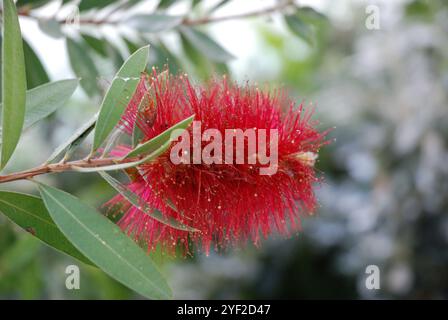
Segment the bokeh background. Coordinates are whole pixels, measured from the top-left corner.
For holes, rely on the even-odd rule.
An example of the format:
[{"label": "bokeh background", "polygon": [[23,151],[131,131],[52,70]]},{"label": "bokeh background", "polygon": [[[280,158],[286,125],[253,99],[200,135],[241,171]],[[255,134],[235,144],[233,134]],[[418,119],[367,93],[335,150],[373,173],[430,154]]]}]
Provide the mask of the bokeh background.
[{"label": "bokeh background", "polygon": [[[19,1],[22,31],[27,44],[28,87],[49,81],[79,76],[79,64],[91,66],[84,73],[86,91],[79,88],[67,105],[26,133],[6,172],[28,168],[44,161],[56,147],[97,111],[102,93],[125,58],[138,47],[148,42],[152,44],[151,64],[161,68],[168,63],[172,73],[186,72],[197,82],[225,72],[236,81],[287,87],[293,97],[316,105],[315,117],[321,121],[322,128],[335,127],[329,137],[336,140],[321,151],[317,167],[326,180],[315,188],[321,205],[316,215],[303,221],[303,231],[289,240],[275,237],[265,241],[260,249],[252,246],[206,255],[199,252],[193,257],[167,257],[161,251],[153,254],[173,288],[175,298],[196,299],[216,298],[319,298],[386,299],[405,298],[448,299],[448,3],[443,0],[350,1],[312,0],[296,2],[301,6],[310,6],[325,17],[308,10],[302,35],[288,27],[284,18],[285,12],[202,25],[198,28],[236,57],[225,63],[217,62],[174,29],[157,32],[138,32],[121,23],[73,26],[54,22],[69,18],[77,1]],[[141,298],[98,270],[87,266],[47,247],[0,215],[0,299],[122,299]],[[81,1],[81,18],[103,21],[120,19],[120,15],[158,11],[171,14],[186,14],[191,18],[227,16],[279,5],[278,1],[233,0],[227,1]],[[115,193],[96,175],[66,173],[40,178],[72,193],[98,208]],[[65,267],[75,263],[81,267],[81,289],[70,291],[65,288]],[[378,265],[381,272],[381,289],[367,290],[365,284],[367,265]],[[366,26],[368,4],[380,9],[380,30],[370,30]],[[1,189],[37,193],[32,183],[17,182],[1,185]],[[69,55],[66,44],[68,37],[83,49]],[[306,33],[311,30],[313,34],[310,41]]]}]

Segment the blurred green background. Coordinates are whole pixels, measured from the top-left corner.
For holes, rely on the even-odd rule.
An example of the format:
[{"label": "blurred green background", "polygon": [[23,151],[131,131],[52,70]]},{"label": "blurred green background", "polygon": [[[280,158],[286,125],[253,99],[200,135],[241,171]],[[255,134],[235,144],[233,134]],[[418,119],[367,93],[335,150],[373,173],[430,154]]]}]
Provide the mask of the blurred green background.
[{"label": "blurred green background", "polygon": [[[408,298],[448,299],[448,3],[442,0],[376,1],[299,1],[301,6],[309,4],[316,12],[308,9],[299,16],[304,25],[294,29],[284,19],[291,11],[197,26],[197,30],[233,55],[234,59],[224,62],[187,37],[177,28],[148,33],[143,24],[138,31],[116,22],[110,25],[103,21],[118,21],[124,15],[155,11],[168,14],[188,14],[189,19],[226,16],[283,5],[278,1],[231,0],[227,1],[82,1],[79,5],[81,19],[98,22],[75,27],[76,1],[19,1],[22,31],[27,44],[28,88],[53,80],[83,76],[83,91],[80,87],[66,106],[25,134],[11,164],[6,170],[10,172],[38,165],[81,124],[97,111],[102,93],[125,58],[137,48],[148,42],[152,45],[151,64],[163,68],[167,62],[172,73],[186,72],[197,82],[225,72],[236,81],[287,87],[295,98],[317,105],[315,116],[324,128],[335,127],[329,136],[336,141],[322,149],[317,167],[326,181],[315,188],[321,205],[316,215],[303,221],[303,231],[291,239],[275,237],[265,241],[260,249],[252,246],[215,253],[207,257],[199,251],[194,257],[168,257],[159,252],[153,254],[172,286],[175,298],[191,299],[222,298],[241,299],[274,298]],[[47,247],[0,215],[0,299],[130,299],[139,297],[98,270],[87,266]],[[66,173],[40,177],[44,181],[71,192],[99,209],[115,192],[95,174]],[[81,290],[65,289],[65,268],[73,263],[81,267]],[[378,265],[381,271],[381,289],[367,290],[365,284],[367,265]],[[370,30],[366,26],[369,4],[379,9],[380,30]],[[36,193],[32,183],[17,182],[1,185],[0,189]],[[67,51],[67,39],[71,39],[80,50]]]}]

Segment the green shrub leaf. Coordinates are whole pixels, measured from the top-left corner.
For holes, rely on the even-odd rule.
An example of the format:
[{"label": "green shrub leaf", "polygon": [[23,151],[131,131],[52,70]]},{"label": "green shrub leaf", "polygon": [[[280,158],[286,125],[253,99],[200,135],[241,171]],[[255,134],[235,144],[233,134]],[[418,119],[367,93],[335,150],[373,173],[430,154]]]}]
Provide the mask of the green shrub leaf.
[{"label": "green shrub leaf", "polygon": [[308,43],[308,44],[312,45],[314,41],[314,33],[312,27],[303,21],[303,19],[298,15],[300,14],[295,14],[291,15],[287,15],[284,17],[287,25],[290,30],[296,35]]},{"label": "green shrub leaf", "polygon": [[24,41],[23,44],[24,53],[26,69],[27,87],[29,89],[33,88],[46,83],[51,82],[46,71],[37,55],[26,41]]},{"label": "green shrub leaf", "polygon": [[234,56],[222,47],[207,35],[201,31],[191,28],[183,27],[181,30],[185,38],[204,55],[212,61],[217,62],[226,62],[235,58]]},{"label": "green shrub leaf", "polygon": [[88,264],[92,264],[89,260],[76,249],[59,230],[51,218],[41,199],[37,197],[25,194],[5,191],[0,191],[0,211],[8,217],[12,221],[28,232],[48,245],[77,259]]},{"label": "green shrub leaf", "polygon": [[[32,89],[26,92],[26,108],[23,131],[27,129],[39,121],[47,117],[65,104],[67,100],[71,97],[77,86],[79,81],[76,79],[70,79],[66,80],[62,80],[45,84]],[[0,108],[2,108],[2,104],[0,104]]]},{"label": "green shrub leaf", "polygon": [[74,246],[106,273],[143,296],[156,299],[166,299],[171,297],[171,291],[161,274],[148,255],[135,243],[121,231],[119,227],[90,207],[86,205],[70,194],[40,183],[39,188],[46,207],[56,224]]},{"label": "green shrub leaf", "polygon": [[158,32],[171,29],[181,24],[183,18],[180,16],[175,16],[162,14],[158,13],[152,14],[144,14],[136,15],[131,17],[127,20],[127,24],[131,27],[141,32],[146,33],[151,33]]},{"label": "green shrub leaf", "polygon": [[4,168],[12,155],[19,141],[23,126],[25,117],[26,95],[26,80],[25,63],[23,49],[23,42],[15,5],[12,0],[3,0],[3,33],[2,56],[2,98],[3,102],[2,115],[2,143],[1,152],[0,169]]},{"label": "green shrub leaf", "polygon": [[136,51],[123,65],[116,75],[110,87],[103,100],[97,122],[95,128],[94,136],[93,151],[99,148],[119,121],[126,107],[131,99],[140,79],[141,72],[145,70],[149,55],[149,46],[145,46]]},{"label": "green shrub leaf", "polygon": [[62,144],[58,147],[54,151],[47,160],[46,163],[50,163],[60,156],[65,152],[68,154],[73,151],[81,144],[94,128],[97,118],[96,114],[83,125],[68,139]]},{"label": "green shrub leaf", "polygon": [[73,70],[77,77],[81,78],[80,82],[81,86],[88,96],[93,97],[99,94],[99,87],[97,81],[99,74],[94,62],[89,54],[88,47],[81,42],[76,42],[69,38],[66,39],[67,49],[71,66]]}]

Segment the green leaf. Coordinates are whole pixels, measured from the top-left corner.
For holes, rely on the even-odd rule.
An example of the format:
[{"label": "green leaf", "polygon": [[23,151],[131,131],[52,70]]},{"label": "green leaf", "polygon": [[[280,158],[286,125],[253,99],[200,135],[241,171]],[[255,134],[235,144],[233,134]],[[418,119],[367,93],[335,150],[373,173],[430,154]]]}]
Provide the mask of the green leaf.
[{"label": "green leaf", "polygon": [[[27,91],[26,96],[26,110],[23,128],[23,131],[27,129],[37,122],[43,119],[58,109],[65,104],[67,100],[71,97],[77,86],[79,81],[76,79],[71,79],[67,80],[62,80],[45,84]],[[2,104],[0,104],[0,109],[2,108]],[[1,138],[1,131],[0,136]]]},{"label": "green leaf", "polygon": [[171,291],[160,272],[143,250],[121,231],[119,227],[90,207],[81,202],[75,197],[65,192],[45,185],[40,184],[39,188],[46,207],[56,224],[74,246],[106,273],[143,296],[156,299],[166,299],[171,297]]},{"label": "green leaf", "polygon": [[87,44],[87,45],[100,55],[107,58],[108,54],[106,42],[105,40],[96,38],[92,36],[85,34],[81,34],[81,35],[83,39]]},{"label": "green leaf", "polygon": [[94,1],[88,0],[82,0],[79,6],[79,10],[82,11],[90,10],[91,9],[96,8],[100,9],[112,4],[117,1],[115,0],[98,0]]},{"label": "green leaf", "polygon": [[2,127],[3,137],[1,152],[0,170],[4,168],[12,155],[19,141],[25,117],[26,95],[26,80],[25,63],[23,49],[23,41],[21,35],[20,27],[15,6],[12,0],[3,0],[3,35],[2,58],[2,99],[3,103],[2,114]]},{"label": "green leaf", "polygon": [[182,33],[187,40],[203,54],[211,60],[215,62],[226,62],[235,58],[232,54],[227,51],[207,35],[200,31],[192,28],[182,27],[181,30]]},{"label": "green leaf", "polygon": [[302,18],[298,14],[295,14],[291,15],[287,15],[284,17],[287,25],[290,30],[296,35],[305,41],[309,44],[312,45],[314,41],[314,34],[313,30],[310,25],[304,22]]},{"label": "green leaf", "polygon": [[[0,99],[2,99],[2,76],[3,78],[2,72],[0,72]],[[2,54],[0,54],[0,66],[4,65],[3,64],[2,58],[3,60]],[[0,35],[0,48],[4,47],[2,45],[2,35]]]},{"label": "green leaf", "polygon": [[124,158],[124,159],[133,157],[140,156],[147,153],[152,152],[160,148],[164,145],[167,145],[167,149],[171,142],[179,137],[179,134],[174,134],[176,135],[171,136],[173,132],[177,129],[185,129],[191,124],[193,120],[195,115],[193,115],[179,122],[158,135],[152,139],[144,143],[139,145],[134,149],[129,152]]},{"label": "green leaf", "polygon": [[46,34],[51,37],[57,39],[58,39],[64,36],[62,32],[60,23],[54,19],[39,19],[38,24],[39,28]]},{"label": "green leaf", "polygon": [[34,8],[32,9],[37,8],[48,3],[51,0],[19,0],[15,3],[17,3],[17,7],[28,6]]},{"label": "green leaf", "polygon": [[179,0],[160,0],[159,5],[158,3],[158,8],[163,9],[165,9],[169,7],[174,4],[174,3]]},{"label": "green leaf", "polygon": [[77,87],[79,82],[77,79],[70,79],[66,80],[62,80],[45,84],[28,91],[26,97],[26,111],[24,125],[24,130],[32,126],[32,125],[48,116],[64,105],[73,94]]},{"label": "green leaf", "polygon": [[49,82],[50,80],[47,73],[40,60],[33,50],[26,41],[23,41],[23,45],[25,61],[26,69],[27,86],[29,90],[30,89]]},{"label": "green leaf", "polygon": [[80,84],[88,96],[93,97],[99,93],[99,88],[97,83],[97,79],[99,74],[94,62],[88,53],[89,50],[87,48],[83,43],[74,41],[67,37],[66,42],[70,63],[74,72],[76,76],[81,78]]},{"label": "green leaf", "polygon": [[172,74],[177,74],[180,68],[178,60],[166,47],[161,41],[156,45],[152,45],[152,51],[150,59],[150,65],[160,69],[161,70],[167,66],[169,70]]},{"label": "green leaf", "polygon": [[230,1],[228,0],[221,0],[213,6],[209,11],[208,9],[208,15],[209,15],[219,9],[223,6],[224,6]]},{"label": "green leaf", "polygon": [[157,13],[151,14],[141,14],[130,17],[126,22],[128,26],[134,28],[138,31],[146,33],[152,33],[159,32],[171,29],[176,27],[181,24],[183,19],[182,16],[176,16],[168,15]]},{"label": "green leaf", "polygon": [[195,232],[199,231],[197,229],[190,227],[182,223],[171,217],[167,217],[162,214],[159,210],[152,208],[145,202],[136,194],[126,186],[105,172],[99,171],[100,176],[106,181],[116,190],[128,201],[135,207],[152,218],[162,223],[170,226],[176,229],[186,231]]},{"label": "green leaf", "polygon": [[323,22],[328,22],[328,17],[324,14],[315,10],[314,8],[307,6],[303,6],[298,9],[297,14],[301,17],[306,21],[307,20],[311,22],[313,21],[316,22],[320,21]]},{"label": "green leaf", "polygon": [[225,63],[213,62],[208,59],[181,33],[181,42],[183,50],[188,59],[190,60],[191,64],[195,66],[194,71],[199,78],[205,80],[209,78],[216,73],[220,74],[224,74],[228,73],[227,67]]},{"label": "green leaf", "polygon": [[59,230],[51,218],[41,199],[37,197],[25,194],[5,191],[0,191],[0,211],[8,217],[12,221],[28,232],[48,245],[81,261],[88,264],[92,264],[89,260],[76,249]]},{"label": "green leaf", "polygon": [[[123,39],[127,47],[127,48],[131,55],[132,54],[140,48],[141,46],[133,41],[130,40],[126,38]],[[153,49],[153,47],[151,44],[151,49]]]},{"label": "green leaf", "polygon": [[116,75],[110,87],[103,100],[95,129],[92,151],[96,150],[102,144],[119,121],[126,107],[131,99],[140,79],[140,74],[145,70],[149,54],[149,46],[145,46],[136,51],[122,66]]},{"label": "green leaf", "polygon": [[114,70],[119,70],[124,63],[124,60],[119,50],[113,45],[109,43],[107,43],[106,46],[107,54],[109,58],[112,62],[114,67]]},{"label": "green leaf", "polygon": [[67,158],[71,152],[77,148],[85,139],[93,129],[97,119],[96,115],[93,117],[76,131],[68,140],[58,147],[56,149],[47,160],[46,163],[50,163],[54,160],[60,156],[65,152],[67,152]]}]

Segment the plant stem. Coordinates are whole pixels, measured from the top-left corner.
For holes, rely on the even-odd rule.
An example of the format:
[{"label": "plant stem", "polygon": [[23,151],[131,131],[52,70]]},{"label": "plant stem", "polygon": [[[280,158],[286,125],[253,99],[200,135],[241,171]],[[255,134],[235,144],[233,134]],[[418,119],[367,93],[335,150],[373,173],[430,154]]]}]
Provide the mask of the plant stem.
[{"label": "plant stem", "polygon": [[37,167],[19,172],[9,174],[0,176],[0,183],[2,183],[20,180],[29,179],[36,176],[49,173],[57,173],[75,170],[76,167],[89,168],[95,167],[99,167],[116,164],[132,162],[141,159],[137,157],[137,158],[122,159],[116,158],[87,159],[71,161],[72,162],[62,162],[51,164],[44,164]]},{"label": "plant stem", "polygon": [[[217,17],[204,17],[196,19],[191,19],[185,18],[182,23],[182,25],[187,26],[194,26],[233,20],[241,19],[260,16],[267,15],[276,12],[281,11],[286,8],[294,5],[294,1],[291,0],[280,3],[274,6],[249,12],[225,16]],[[117,20],[114,21],[105,19],[100,20],[88,19],[80,19],[79,23],[83,25],[102,25],[107,24],[116,25],[123,21]],[[21,10],[19,7],[18,13],[20,16],[24,16],[33,19],[39,19],[31,13],[29,8],[25,8]],[[63,19],[57,21],[61,24],[64,24],[66,21]],[[2,15],[2,10],[0,10],[0,15]]]},{"label": "plant stem", "polygon": [[231,20],[235,20],[248,18],[267,15],[273,13],[280,11],[292,5],[293,5],[293,1],[286,1],[274,6],[267,8],[249,12],[245,13],[241,13],[232,15],[217,17],[205,17],[193,20],[188,19],[184,19],[183,25],[188,26],[193,26],[214,23],[221,22]]}]

